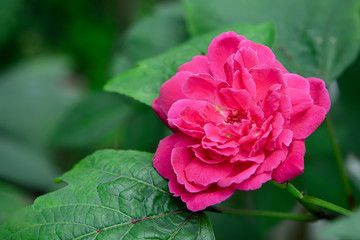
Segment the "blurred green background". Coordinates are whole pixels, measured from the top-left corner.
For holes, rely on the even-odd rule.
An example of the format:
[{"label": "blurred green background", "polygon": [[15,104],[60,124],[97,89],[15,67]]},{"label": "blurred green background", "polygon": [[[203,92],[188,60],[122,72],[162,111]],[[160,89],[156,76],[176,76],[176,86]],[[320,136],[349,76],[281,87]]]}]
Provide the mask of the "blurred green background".
[{"label": "blurred green background", "polygon": [[[223,4],[219,1],[199,1],[193,5],[188,1],[143,0],[71,1],[49,0],[0,0],[0,224],[15,210],[32,203],[37,196],[63,187],[53,181],[84,157],[97,150],[106,148],[123,149],[132,149],[154,152],[160,139],[170,134],[150,108],[130,98],[103,91],[103,86],[107,80],[135,65],[137,61],[157,55],[187,40],[192,36],[232,23],[260,23],[266,21],[277,21],[276,16],[258,17],[268,10],[266,6],[258,7],[258,12],[241,15],[236,6]],[[333,120],[357,202],[360,203],[360,171],[353,171],[360,168],[359,156],[360,110],[359,92],[360,86],[360,60],[345,56],[344,66],[338,70],[337,66],[332,66],[328,76],[333,81],[327,81],[333,105],[330,114]],[[347,202],[340,178],[327,128],[324,123],[306,142],[307,148],[305,173],[293,181],[297,186],[310,194],[348,208]],[[226,216],[210,214],[217,239],[319,239],[315,232],[319,224],[298,224],[293,222],[255,218]],[[266,183],[261,190],[250,192],[239,192],[222,205],[237,208],[248,208],[283,211],[301,211],[294,200],[284,192]],[[278,26],[283,33],[295,23],[309,20],[301,15],[314,10],[308,7],[291,21]],[[331,1],[331,9],[322,9],[329,17],[338,5],[345,5],[340,1]],[[278,35],[279,41],[286,41],[286,35]],[[323,22],[331,25],[331,18],[327,18]],[[359,40],[353,53],[357,56]],[[346,8],[341,18],[347,19]],[[320,24],[320,29],[327,27]],[[301,47],[294,44],[294,48]]]}]

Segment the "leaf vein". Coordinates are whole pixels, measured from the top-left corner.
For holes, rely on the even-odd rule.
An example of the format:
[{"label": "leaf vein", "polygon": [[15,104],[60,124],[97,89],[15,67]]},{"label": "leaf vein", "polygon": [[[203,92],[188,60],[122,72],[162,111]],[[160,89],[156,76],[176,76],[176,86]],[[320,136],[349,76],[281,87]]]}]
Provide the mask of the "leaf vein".
[{"label": "leaf vein", "polygon": [[105,206],[93,204],[80,203],[78,204],[73,204],[59,205],[46,208],[41,209],[41,211],[49,209],[61,207],[76,206],[83,206],[96,207],[101,208],[112,211],[119,213],[131,219],[132,218],[128,215],[124,213],[123,212],[116,209],[110,208]]},{"label": "leaf vein", "polygon": [[23,229],[14,233],[9,236],[9,238],[10,238],[15,235],[25,231],[29,229],[34,228],[39,226],[41,227],[47,225],[62,225],[60,224],[68,225],[66,224],[73,225],[78,225],[92,228],[96,230],[96,228],[90,225],[81,223],[73,222],[55,222],[53,223],[46,223],[36,224]]},{"label": "leaf vein", "polygon": [[91,167],[88,168],[101,172],[102,172],[116,176],[118,176],[120,178],[124,178],[132,180],[140,183],[151,187],[170,196],[173,196],[168,192],[166,191],[153,185],[141,180],[136,178],[123,175],[118,174],[108,171]]},{"label": "leaf vein", "polygon": [[185,224],[185,223],[191,219],[196,213],[193,213],[187,217],[179,226],[173,233],[169,239],[167,240],[170,240],[174,238],[174,237],[181,229]]}]

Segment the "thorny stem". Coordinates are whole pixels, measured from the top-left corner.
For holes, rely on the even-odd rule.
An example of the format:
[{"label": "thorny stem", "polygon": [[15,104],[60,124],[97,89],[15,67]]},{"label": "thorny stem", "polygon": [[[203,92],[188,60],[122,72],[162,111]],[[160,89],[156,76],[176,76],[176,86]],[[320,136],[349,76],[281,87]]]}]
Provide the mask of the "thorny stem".
[{"label": "thorny stem", "polygon": [[339,171],[343,186],[345,190],[348,202],[350,209],[354,210],[356,206],[355,199],[348,179],[345,171],[344,162],[342,157],[340,148],[337,137],[336,136],[334,126],[331,119],[329,115],[327,116],[326,116],[325,120],[329,133],[334,151],[336,161]]},{"label": "thorny stem", "polygon": [[320,207],[337,213],[340,214],[348,216],[352,214],[352,211],[346,209],[318,198],[306,195],[302,192],[301,192],[293,185],[289,182],[284,183],[280,184],[275,182],[276,181],[271,181],[274,185],[282,189],[286,190],[296,199],[302,204],[304,208],[305,208],[315,216],[319,219],[322,218],[330,219],[334,218],[334,216],[327,214],[317,207]]},{"label": "thorny stem", "polygon": [[287,219],[297,221],[314,221],[318,218],[312,215],[296,214],[280,212],[254,210],[234,209],[218,207],[213,206],[208,208],[204,210],[206,211],[227,214],[235,215],[248,216],[265,217],[274,218]]}]

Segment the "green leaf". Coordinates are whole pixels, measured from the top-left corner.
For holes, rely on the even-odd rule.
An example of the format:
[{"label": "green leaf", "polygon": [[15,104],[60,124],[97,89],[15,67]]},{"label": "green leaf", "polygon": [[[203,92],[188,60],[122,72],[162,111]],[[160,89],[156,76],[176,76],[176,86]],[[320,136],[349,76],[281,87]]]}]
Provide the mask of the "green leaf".
[{"label": "green leaf", "polygon": [[113,55],[112,61],[110,65],[109,75],[112,77],[117,75],[131,68],[135,67],[135,63],[122,53],[118,53]]},{"label": "green leaf", "polygon": [[1,114],[0,123],[0,128],[13,135],[36,146],[43,146],[47,144],[51,136],[68,109],[72,106],[79,96],[79,92],[73,89],[67,81],[70,75],[70,65],[67,58],[59,56],[41,56],[43,57],[32,58],[19,63],[8,70],[0,76],[0,110]]},{"label": "green leaf", "polygon": [[23,1],[21,0],[4,0],[0,1],[0,46],[7,40],[14,29],[13,28],[16,24],[18,20],[18,16],[20,12]]},{"label": "green leaf", "polygon": [[30,199],[25,192],[24,192],[15,186],[4,181],[0,180],[0,224],[2,224],[5,220],[8,217],[14,212],[28,205],[28,202]]},{"label": "green leaf", "polygon": [[62,122],[53,138],[53,141],[57,146],[73,148],[82,148],[90,146],[93,146],[108,137],[109,135],[116,134],[121,125],[125,125],[125,121],[129,121],[132,115],[131,109],[121,97],[120,95],[103,92],[93,92],[87,96],[70,110],[66,117]]},{"label": "green leaf", "polygon": [[[340,219],[327,223],[323,231],[322,232],[323,237],[327,238],[332,237],[337,237],[342,239],[343,240],[358,240],[360,237],[360,211],[358,211],[349,217],[343,217]],[[337,239],[335,238],[330,238],[333,239]]]},{"label": "green leaf", "polygon": [[175,74],[178,67],[184,63],[190,61],[193,56],[206,53],[211,40],[223,32],[232,30],[247,37],[249,39],[261,44],[264,44],[270,46],[274,43],[275,34],[274,29],[272,24],[263,24],[261,25],[236,25],[228,27],[194,38],[179,46],[166,52],[164,54],[139,62],[138,67],[127,71],[119,75],[108,82],[105,87],[105,90],[120,93],[132,97],[137,100],[151,106],[153,100],[158,97],[161,85]]},{"label": "green leaf", "polygon": [[10,137],[0,136],[0,177],[33,189],[44,190],[48,190],[55,187],[54,179],[60,175],[60,171],[53,162],[49,161],[49,155],[43,150],[32,147]]},{"label": "green leaf", "polygon": [[168,191],[167,182],[155,170],[152,166],[152,154],[134,151],[122,151],[106,150],[99,151],[83,160],[60,179],[70,184],[62,189],[38,198],[33,205],[10,217],[0,228],[0,239],[104,239],[108,240],[119,239],[214,239],[211,225],[206,215],[201,212],[190,212],[182,202],[172,196]]},{"label": "green leaf", "polygon": [[[92,152],[95,149],[112,147],[120,149],[134,149],[153,152],[161,139],[168,135],[164,130],[168,130],[151,109],[136,101],[114,93],[100,92],[90,94],[71,109],[53,137],[53,142],[54,146],[64,149],[73,150],[84,150]],[[81,153],[85,157],[88,153]],[[77,163],[79,158],[74,157]]]},{"label": "green leaf", "polygon": [[327,82],[336,79],[350,63],[354,61],[359,48],[360,31],[359,10],[359,2],[355,0],[340,1],[336,0],[306,0],[302,1],[292,0],[275,0],[271,1],[265,0],[250,1],[244,0],[184,0],[188,28],[192,35],[202,34],[235,23],[248,23],[253,24],[272,21],[276,24],[277,42],[275,50],[277,58],[287,67],[289,71],[308,76],[314,76],[324,78]]},{"label": "green leaf", "polygon": [[166,50],[179,44],[186,39],[187,35],[183,10],[180,2],[176,2],[172,3],[160,4],[152,14],[133,23],[124,36],[122,50],[127,56],[136,61],[146,58],[154,56],[163,52]]}]

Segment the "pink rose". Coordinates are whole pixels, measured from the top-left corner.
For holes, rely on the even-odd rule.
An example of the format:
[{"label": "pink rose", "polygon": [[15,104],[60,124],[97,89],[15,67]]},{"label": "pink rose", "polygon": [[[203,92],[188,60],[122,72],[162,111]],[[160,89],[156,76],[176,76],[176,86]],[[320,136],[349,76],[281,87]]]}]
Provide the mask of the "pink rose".
[{"label": "pink rose", "polygon": [[304,169],[305,139],[321,124],[330,108],[330,99],[323,80],[316,78],[304,78],[298,75],[289,73],[276,59],[272,51],[267,47],[250,41],[234,32],[226,32],[212,40],[207,55],[195,57],[178,68],[178,72],[161,86],[160,95],[153,103],[153,108],[160,118],[173,130],[174,134],[160,141],[158,148],[153,159],[154,166],[161,176],[169,180],[169,190],[176,196],[180,196],[190,210],[195,211],[202,210],[211,205],[219,203],[231,196],[236,189],[245,191],[258,189],[267,181],[274,180],[280,183],[291,179],[302,173]]}]

